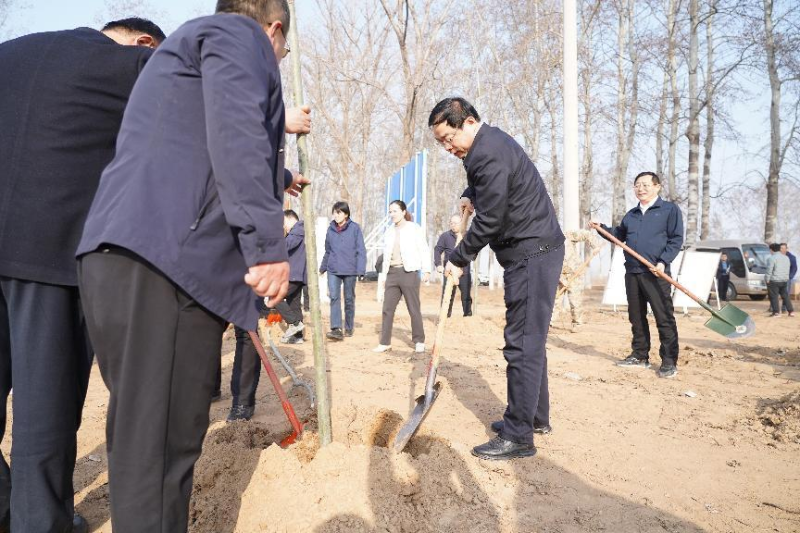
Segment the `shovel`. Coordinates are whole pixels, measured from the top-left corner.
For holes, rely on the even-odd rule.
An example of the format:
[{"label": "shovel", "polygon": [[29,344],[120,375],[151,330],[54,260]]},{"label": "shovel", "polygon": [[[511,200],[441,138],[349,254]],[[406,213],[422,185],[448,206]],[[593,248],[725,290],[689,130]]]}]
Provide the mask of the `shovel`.
[{"label": "shovel", "polygon": [[594,225],[592,227],[611,242],[620,247],[647,267],[657,276],[667,281],[677,289],[684,293],[712,315],[705,324],[706,327],[721,335],[733,339],[750,337],[755,331],[755,324],[750,316],[745,312],[731,304],[726,304],[721,310],[717,311],[669,276],[662,272],[656,271],[654,266],[639,254],[623,243],[601,227]]},{"label": "shovel", "polygon": [[293,429],[292,433],[280,442],[280,447],[285,447],[295,442],[297,437],[301,435],[303,429],[301,424],[297,418],[292,406],[289,402],[280,382],[267,357],[266,353],[260,340],[255,331],[248,331],[250,338],[258,353],[263,365],[274,388],[280,399],[284,411]]},{"label": "shovel", "polygon": [[444,330],[449,304],[449,296],[454,289],[454,279],[448,275],[440,309],[436,333],[432,351],[432,356],[428,368],[425,390],[425,394],[421,395],[415,400],[416,404],[408,420],[398,433],[394,443],[395,452],[401,452],[416,432],[438,396],[441,389],[441,383],[436,382],[439,360],[440,349],[443,338]]},{"label": "shovel", "polygon": [[[441,383],[436,382],[441,346],[443,339],[450,297],[455,289],[455,279],[451,276],[447,276],[445,288],[440,308],[436,332],[426,380],[425,393],[414,400],[416,404],[408,420],[398,433],[394,443],[395,452],[402,451],[418,429],[441,391]],[[460,232],[456,242],[456,247],[465,233],[469,217],[467,211],[462,209],[462,216]]]}]

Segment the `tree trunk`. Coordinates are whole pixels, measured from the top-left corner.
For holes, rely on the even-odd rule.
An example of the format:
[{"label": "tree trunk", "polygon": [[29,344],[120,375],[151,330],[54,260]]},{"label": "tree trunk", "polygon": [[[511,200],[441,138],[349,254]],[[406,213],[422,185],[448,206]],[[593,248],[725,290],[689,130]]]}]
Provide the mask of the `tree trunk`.
[{"label": "tree trunk", "polygon": [[676,47],[676,12],[679,7],[675,0],[670,0],[668,16],[668,71],[672,101],[672,113],[670,121],[670,129],[668,151],[668,167],[666,179],[667,185],[667,198],[671,201],[678,201],[676,179],[676,155],[679,136],[679,122],[681,110],[681,103],[677,83],[677,59],[675,51]]},{"label": "tree trunk", "polygon": [[688,69],[689,73],[689,96],[690,108],[689,125],[686,136],[689,142],[688,173],[688,194],[685,244],[690,245],[696,241],[697,233],[698,207],[699,193],[698,188],[700,135],[699,130],[699,119],[698,68],[698,29],[699,23],[698,0],[690,0],[689,14],[690,18],[690,40]]},{"label": "tree trunk", "polygon": [[714,142],[715,109],[714,104],[715,89],[714,64],[713,20],[716,12],[716,0],[709,0],[710,12],[706,20],[706,43],[707,47],[706,86],[706,137],[704,143],[704,153],[702,187],[702,201],[701,230],[700,236],[701,240],[709,239],[710,227],[710,207],[711,201],[710,188],[711,172],[712,150]]},{"label": "tree trunk", "polygon": [[765,40],[767,67],[769,77],[771,94],[770,119],[770,154],[767,184],[767,197],[764,236],[765,242],[775,242],[776,236],[777,214],[779,191],[779,174],[781,165],[780,156],[781,132],[780,112],[781,92],[781,81],[779,77],[776,59],[776,46],[773,33],[773,0],[763,0],[764,6]]},{"label": "tree trunk", "polygon": [[618,26],[617,47],[618,51],[617,66],[618,87],[616,113],[616,135],[617,139],[616,148],[616,166],[613,181],[612,214],[612,225],[618,225],[626,211],[625,191],[626,175],[626,170],[623,166],[625,145],[625,128],[627,97],[627,85],[624,56],[625,44],[628,37],[628,19],[626,6],[618,5]]}]

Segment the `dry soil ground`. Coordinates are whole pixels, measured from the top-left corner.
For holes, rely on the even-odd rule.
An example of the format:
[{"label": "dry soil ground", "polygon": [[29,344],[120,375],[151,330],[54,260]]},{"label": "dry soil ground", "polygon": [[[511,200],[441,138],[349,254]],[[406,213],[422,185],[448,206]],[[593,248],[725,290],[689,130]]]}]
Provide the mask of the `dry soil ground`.
[{"label": "dry soil ground", "polygon": [[[387,445],[423,387],[428,355],[412,354],[409,317],[399,310],[392,353],[374,354],[381,310],[374,299],[375,284],[359,285],[356,336],[328,346],[334,443],[319,450],[313,411],[302,389],[290,390],[290,397],[308,427],[304,439],[285,450],[275,445],[290,429],[267,379],[263,374],[255,419],[246,423],[225,424],[231,393],[212,405],[212,422],[195,475],[191,533],[314,532],[378,532],[737,531],[800,531],[800,318],[766,318],[766,302],[736,301],[756,319],[757,335],[741,341],[731,342],[702,327],[705,317],[697,311],[678,319],[681,353],[677,379],[659,380],[652,371],[615,368],[614,361],[628,354],[630,330],[625,314],[599,308],[599,292],[588,293],[586,325],[577,333],[559,325],[551,329],[548,351],[553,434],[537,438],[537,457],[507,462],[480,461],[470,455],[470,448],[492,436],[487,426],[503,414],[505,394],[505,368],[501,350],[503,321],[502,291],[480,290],[477,316],[448,321],[439,377],[445,387],[421,430],[403,454],[393,454]],[[107,393],[95,367],[79,438],[79,457],[75,476],[76,506],[96,531],[110,532],[104,430]],[[312,346],[308,340],[303,346],[282,346],[281,351],[307,379],[313,379]],[[440,286],[422,288],[428,340],[432,342]],[[224,384],[229,379],[234,341],[227,339],[223,347]],[[651,356],[658,363],[657,345]]]}]

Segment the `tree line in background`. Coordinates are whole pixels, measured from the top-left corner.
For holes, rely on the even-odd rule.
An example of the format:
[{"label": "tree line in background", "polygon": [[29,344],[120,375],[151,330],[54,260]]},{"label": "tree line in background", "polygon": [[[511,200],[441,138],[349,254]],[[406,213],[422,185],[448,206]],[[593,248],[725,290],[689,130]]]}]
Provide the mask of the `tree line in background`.
[{"label": "tree line in background", "polygon": [[[633,203],[630,178],[641,170],[655,170],[664,180],[663,196],[682,205],[689,243],[710,237],[760,237],[768,241],[797,239],[800,227],[792,208],[800,198],[798,118],[800,107],[800,5],[790,0],[579,0],[579,82],[581,142],[580,203],[582,224],[592,217],[618,222]],[[383,218],[385,180],[418,150],[429,149],[428,225],[432,234],[445,229],[465,184],[461,163],[436,146],[426,126],[430,108],[442,97],[460,95],[473,102],[484,119],[516,137],[542,172],[558,210],[562,203],[562,4],[560,0],[354,0],[316,0],[316,20],[300,21],[307,97],[314,110],[313,165],[317,182],[315,204],[322,214],[336,199],[346,199],[368,227]],[[744,149],[742,139],[751,131],[737,131],[736,112],[748,106],[756,120],[768,121],[770,137]],[[714,165],[720,140],[739,148]],[[744,165],[764,169],[757,175],[745,175],[737,170]],[[737,169],[727,175],[712,175],[715,168]]]},{"label": "tree line in background", "polygon": [[[663,178],[663,197],[679,203],[684,211],[688,242],[712,237],[758,237],[768,241],[798,239],[800,222],[793,209],[800,201],[800,131],[800,4],[793,0],[578,0],[581,224],[592,218],[618,222],[633,203],[630,179],[641,170],[654,170]],[[466,183],[462,164],[436,145],[426,126],[429,111],[439,99],[457,94],[471,100],[486,121],[502,128],[517,139],[539,167],[558,211],[562,203],[562,1],[552,0],[303,0],[299,23],[306,100],[313,107],[314,131],[310,137],[316,214],[326,215],[335,200],[348,200],[355,218],[369,228],[384,218],[385,180],[421,149],[429,151],[428,224],[430,237],[445,229]],[[169,28],[164,12],[147,0],[107,0],[95,23],[130,15],[146,16]],[[759,127],[768,124],[769,138],[752,140],[736,114],[747,108]],[[14,0],[0,0],[0,39],[20,34],[6,22],[10,11],[23,5]],[[189,18],[213,11],[213,2],[197,1]],[[720,143],[736,147],[735,154],[719,154]],[[291,82],[285,75],[285,97],[291,106]],[[742,167],[761,169],[748,175],[738,169]]]}]

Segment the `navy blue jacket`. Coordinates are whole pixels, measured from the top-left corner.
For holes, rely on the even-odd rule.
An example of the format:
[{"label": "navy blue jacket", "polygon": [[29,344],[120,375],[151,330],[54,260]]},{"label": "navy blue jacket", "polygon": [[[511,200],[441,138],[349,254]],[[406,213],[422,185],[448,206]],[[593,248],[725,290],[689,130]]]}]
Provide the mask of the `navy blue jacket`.
[{"label": "navy blue jacket", "polygon": [[243,278],[251,265],[288,260],[283,228],[283,192],[286,185],[283,148],[285,121],[280,73],[272,47],[262,27],[251,18],[233,14],[218,14],[187,21],[158,48],[137,81],[123,119],[114,160],[105,168],[77,254],[92,252],[105,243],[127,248],[148,261],[208,310],[244,329],[255,329],[259,312],[252,304],[254,294]]},{"label": "navy blue jacket", "polygon": [[[444,266],[449,260],[452,253],[455,248],[457,239],[456,233],[451,230],[449,230],[441,234],[434,249],[434,266]],[[442,259],[442,255],[444,255],[444,259]]]},{"label": "navy blue jacket", "polygon": [[116,140],[127,101],[139,73],[152,53],[149,48],[120,45],[95,29],[80,28],[71,30],[31,34],[0,44],[0,218],[0,275],[44,283],[77,286],[75,254],[89,208],[98,186],[103,168],[113,159]]},{"label": "navy blue jacket", "polygon": [[787,251],[787,254],[786,254],[790,261],[790,268],[789,281],[793,280],[797,272],[797,260],[795,255]]},{"label": "navy blue jacket", "polygon": [[552,202],[536,167],[518,143],[510,136],[498,128],[482,124],[464,161],[469,186],[464,195],[472,200],[476,214],[469,230],[451,255],[450,260],[455,266],[464,267],[489,243],[498,260],[503,267],[532,253],[561,245],[564,241],[564,236],[559,225]]},{"label": "navy blue jacket", "polygon": [[[657,197],[653,205],[642,214],[639,204],[626,213],[619,226],[612,228],[601,226],[642,256],[654,265],[659,262],[664,263],[666,273],[670,274],[670,265],[680,252],[683,242],[684,229],[681,211],[677,205]],[[627,253],[624,253],[626,273],[638,273],[649,272],[648,268]]]},{"label": "navy blue jacket", "polygon": [[307,284],[306,252],[304,222],[298,221],[289,231],[285,239],[290,267],[290,281]]},{"label": "navy blue jacket", "polygon": [[364,275],[366,271],[366,251],[363,234],[359,225],[348,218],[342,231],[337,231],[335,221],[331,221],[326,234],[325,251],[320,268],[320,274],[327,272],[340,276],[353,275]]}]

